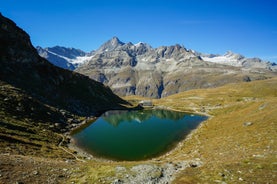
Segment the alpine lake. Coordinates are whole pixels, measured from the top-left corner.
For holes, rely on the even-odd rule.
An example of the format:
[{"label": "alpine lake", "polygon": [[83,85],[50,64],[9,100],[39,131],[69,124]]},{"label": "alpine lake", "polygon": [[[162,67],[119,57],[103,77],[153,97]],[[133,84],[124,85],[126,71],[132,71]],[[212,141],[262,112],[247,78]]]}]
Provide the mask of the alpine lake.
[{"label": "alpine lake", "polygon": [[92,155],[97,157],[120,161],[133,161],[150,159],[164,154],[172,149],[203,121],[208,118],[205,116],[198,115],[166,110],[139,110],[137,111],[109,111],[105,113],[95,121],[82,128],[72,133],[72,137],[76,145]]}]

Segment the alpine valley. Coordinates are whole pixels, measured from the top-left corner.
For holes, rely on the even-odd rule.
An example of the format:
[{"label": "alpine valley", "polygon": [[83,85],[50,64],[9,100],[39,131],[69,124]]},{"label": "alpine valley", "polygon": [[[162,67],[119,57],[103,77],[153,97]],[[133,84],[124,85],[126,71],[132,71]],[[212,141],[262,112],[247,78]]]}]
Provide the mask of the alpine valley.
[{"label": "alpine valley", "polygon": [[[0,14],[0,184],[46,183],[50,184],[63,183],[128,184],[147,183],[151,184],[240,183],[276,183],[276,156],[277,146],[276,142],[277,122],[277,67],[271,63],[256,58],[250,59],[228,51],[225,55],[216,55],[202,54],[179,45],[154,48],[144,43],[124,43],[115,37],[105,43],[98,49],[89,53],[73,48],[57,47],[49,48],[33,47],[29,35],[12,21]],[[157,117],[172,117],[165,124],[179,125],[179,121],[172,121],[185,112],[188,119],[198,118],[197,114],[206,116],[204,121],[194,130],[177,129],[182,136],[173,148],[161,155],[144,160],[122,161],[115,161],[89,154],[76,145],[71,133],[82,131],[89,127],[96,124],[95,120],[104,112],[111,110],[134,110],[140,101],[145,100],[158,110]],[[136,127],[143,126],[142,118],[157,120],[147,108],[134,117],[134,113],[129,113],[123,120],[136,120]],[[139,140],[144,135],[138,128],[137,134],[124,131],[128,138],[136,135]],[[105,135],[106,131],[98,131],[102,136],[101,140],[110,141]],[[181,111],[175,115],[164,111]],[[111,127],[121,126],[122,124],[112,123]],[[165,133],[165,128],[155,132]],[[120,150],[121,143],[113,150]],[[150,123],[150,132],[155,129]],[[190,133],[183,138],[184,131]],[[173,136],[168,133],[163,137]],[[118,140],[116,136],[111,142]],[[138,147],[134,143],[131,148]],[[148,138],[141,145],[148,142]],[[153,139],[152,133],[149,139]],[[149,97],[153,98],[150,102]]]},{"label": "alpine valley", "polygon": [[110,87],[114,93],[120,96],[136,95],[141,96],[155,98],[159,98],[185,91],[193,89],[218,87],[228,83],[232,83],[245,81],[246,82],[269,78],[277,75],[277,65],[264,61],[258,58],[247,58],[239,54],[233,53],[229,51],[224,55],[204,54],[186,48],[178,44],[171,46],[163,46],[156,48],[152,48],[149,44],[140,42],[136,44],[122,42],[116,37],[114,37],[105,43],[96,50],[86,53],[78,49],[62,47],[58,46],[50,48],[45,48],[37,47],[38,53],[43,57],[47,59],[55,65],[78,72],[85,75]]}]

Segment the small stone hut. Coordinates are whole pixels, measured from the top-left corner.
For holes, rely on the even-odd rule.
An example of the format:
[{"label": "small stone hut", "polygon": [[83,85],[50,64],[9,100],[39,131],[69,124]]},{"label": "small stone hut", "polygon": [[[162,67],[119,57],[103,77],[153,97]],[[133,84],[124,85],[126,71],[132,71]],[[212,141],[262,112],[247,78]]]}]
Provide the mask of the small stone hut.
[{"label": "small stone hut", "polygon": [[148,100],[142,100],[144,101],[140,101],[139,104],[140,106],[145,107],[153,107],[153,105],[152,101]]}]

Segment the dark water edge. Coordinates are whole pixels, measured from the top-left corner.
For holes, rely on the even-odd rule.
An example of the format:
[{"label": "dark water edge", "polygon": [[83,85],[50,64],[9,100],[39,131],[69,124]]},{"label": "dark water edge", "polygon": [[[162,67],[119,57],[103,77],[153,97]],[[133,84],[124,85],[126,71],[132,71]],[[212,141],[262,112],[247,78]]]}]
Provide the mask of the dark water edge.
[{"label": "dark water edge", "polygon": [[164,110],[144,110],[142,111],[109,111],[105,113],[95,121],[89,122],[82,127],[72,133],[72,138],[76,146],[95,157],[117,161],[133,161],[146,160],[163,155],[173,149],[180,141],[184,140],[191,131],[197,128],[199,124],[208,118],[204,116],[180,112]]}]

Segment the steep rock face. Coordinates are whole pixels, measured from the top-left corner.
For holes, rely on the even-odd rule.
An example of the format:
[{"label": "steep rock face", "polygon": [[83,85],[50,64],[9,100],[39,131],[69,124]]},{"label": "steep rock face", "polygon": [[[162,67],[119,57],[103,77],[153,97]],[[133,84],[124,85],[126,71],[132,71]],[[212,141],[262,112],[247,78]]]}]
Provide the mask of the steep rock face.
[{"label": "steep rock face", "polygon": [[120,41],[117,37],[113,37],[113,38],[102,45],[97,51],[97,53],[107,52],[113,50],[114,50],[119,47],[123,45],[124,45],[124,43]]},{"label": "steep rock face", "polygon": [[29,37],[23,30],[19,28],[10,20],[0,15],[1,28],[0,29],[0,42],[5,44],[0,45],[1,58],[0,76],[0,80],[25,91],[29,95],[43,103],[72,112],[79,115],[91,115],[100,111],[117,108],[122,108],[120,104],[127,103],[112,93],[112,92],[109,88],[100,83],[90,79],[86,76],[82,75],[78,73],[62,69],[53,65],[43,58],[38,55],[35,48],[31,44]]},{"label": "steep rock face", "polygon": [[245,58],[244,56],[230,52],[228,52],[224,55],[202,54],[192,50],[188,50],[182,46],[177,44],[172,46],[162,46],[157,48],[153,48],[149,45],[141,42],[136,44],[122,42],[116,37],[114,37],[105,43],[98,49],[83,57],[83,63],[78,66],[75,71],[86,75],[110,87],[117,94],[121,96],[130,95],[140,95],[154,98],[158,98],[184,91],[199,88],[206,88],[215,87],[230,83],[241,81],[248,81],[267,78],[276,75],[277,69],[272,63],[266,62],[256,58]]},{"label": "steep rock face", "polygon": [[[243,59],[243,64],[234,65],[217,62],[212,62],[206,61],[198,54],[179,45],[169,46],[163,46],[155,49],[144,43],[133,44],[129,43],[124,44],[116,38],[113,38],[98,49],[93,57],[85,63],[79,66],[76,71],[86,75],[107,85],[117,94],[121,96],[130,95],[138,95],[155,98],[158,98],[184,91],[199,88],[208,88],[220,86],[228,83],[261,79],[277,75],[273,70],[275,68],[269,63],[257,61],[261,65],[253,64],[256,61],[252,59],[247,59],[241,56],[230,53],[224,57],[232,58],[238,63]],[[220,57],[215,55],[209,57]],[[247,62],[252,64],[247,64]]]}]

